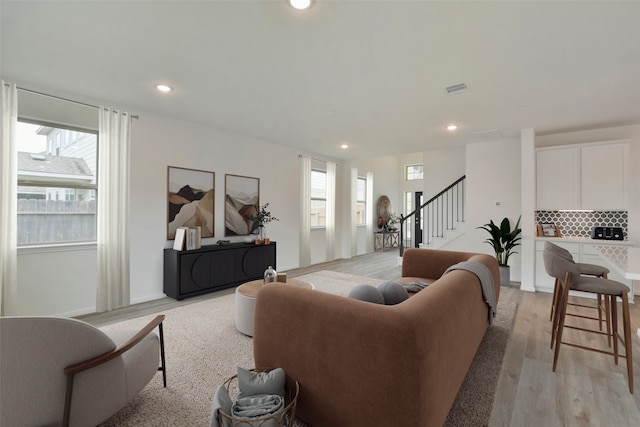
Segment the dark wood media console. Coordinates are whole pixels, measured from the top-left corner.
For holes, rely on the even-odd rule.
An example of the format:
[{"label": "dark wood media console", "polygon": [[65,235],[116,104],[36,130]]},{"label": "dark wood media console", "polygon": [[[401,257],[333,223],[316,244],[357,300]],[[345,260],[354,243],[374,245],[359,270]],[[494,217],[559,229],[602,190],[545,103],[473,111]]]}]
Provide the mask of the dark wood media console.
[{"label": "dark wood media console", "polygon": [[221,245],[208,245],[196,250],[184,251],[177,251],[169,248],[164,250],[164,279],[163,290],[165,294],[178,300],[239,285],[245,282],[262,278],[269,265],[276,269],[276,243],[272,242],[267,245],[259,245],[243,243],[236,243]]}]

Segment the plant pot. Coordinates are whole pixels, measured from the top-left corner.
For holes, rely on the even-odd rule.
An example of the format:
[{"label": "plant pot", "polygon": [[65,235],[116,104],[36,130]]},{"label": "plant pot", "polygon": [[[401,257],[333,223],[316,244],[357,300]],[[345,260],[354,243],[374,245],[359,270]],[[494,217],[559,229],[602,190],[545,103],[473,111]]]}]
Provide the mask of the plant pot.
[{"label": "plant pot", "polygon": [[499,266],[500,274],[500,284],[501,286],[510,284],[510,266]]}]

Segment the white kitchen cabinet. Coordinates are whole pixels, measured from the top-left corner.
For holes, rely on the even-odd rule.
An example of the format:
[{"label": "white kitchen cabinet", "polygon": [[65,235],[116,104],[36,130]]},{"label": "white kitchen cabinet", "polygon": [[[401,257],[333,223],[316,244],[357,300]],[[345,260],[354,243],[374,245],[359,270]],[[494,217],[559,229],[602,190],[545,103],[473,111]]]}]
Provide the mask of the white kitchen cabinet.
[{"label": "white kitchen cabinet", "polygon": [[537,210],[565,210],[578,209],[601,210],[626,210],[628,205],[627,200],[629,176],[629,143],[593,143],[554,147],[538,148],[536,155],[537,187]]},{"label": "white kitchen cabinet", "polygon": [[627,210],[627,188],[629,168],[625,164],[629,156],[629,144],[614,144],[602,146],[587,146],[581,148],[581,203],[582,209],[604,210]]},{"label": "white kitchen cabinet", "polygon": [[580,204],[579,193],[580,183],[579,150],[574,147],[565,148],[542,149],[536,152],[537,160],[536,164],[537,176],[537,210],[580,209]]}]

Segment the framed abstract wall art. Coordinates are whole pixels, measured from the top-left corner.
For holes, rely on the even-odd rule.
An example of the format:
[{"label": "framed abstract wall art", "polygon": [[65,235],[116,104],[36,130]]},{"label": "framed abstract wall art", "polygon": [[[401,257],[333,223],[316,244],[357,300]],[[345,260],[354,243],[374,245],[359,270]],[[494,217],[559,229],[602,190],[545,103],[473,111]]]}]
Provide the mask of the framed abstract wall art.
[{"label": "framed abstract wall art", "polygon": [[257,224],[249,218],[256,214],[259,208],[259,186],[260,182],[258,178],[226,174],[225,177],[225,236],[236,236],[249,235],[256,229]]},{"label": "framed abstract wall art", "polygon": [[168,166],[168,206],[167,239],[171,240],[175,239],[176,229],[180,227],[201,227],[201,237],[214,237],[215,172]]}]

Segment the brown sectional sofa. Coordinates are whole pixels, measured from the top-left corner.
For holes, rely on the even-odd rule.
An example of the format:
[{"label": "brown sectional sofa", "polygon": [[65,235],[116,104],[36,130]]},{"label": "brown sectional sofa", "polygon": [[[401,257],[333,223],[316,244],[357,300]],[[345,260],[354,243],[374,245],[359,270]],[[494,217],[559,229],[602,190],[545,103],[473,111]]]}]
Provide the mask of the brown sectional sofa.
[{"label": "brown sectional sofa", "polygon": [[445,420],[488,325],[488,311],[477,276],[465,270],[455,270],[441,276],[448,267],[464,260],[484,263],[492,272],[497,298],[499,291],[499,269],[495,258],[489,255],[426,249],[407,249],[404,254],[401,281],[427,280],[431,285],[398,305],[380,305],[326,293],[285,285],[264,287],[258,294],[254,322],[254,354],[256,367],[283,367],[289,377],[300,382],[297,415],[314,427],[335,426],[361,427],[382,426],[439,426]]}]

